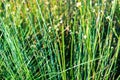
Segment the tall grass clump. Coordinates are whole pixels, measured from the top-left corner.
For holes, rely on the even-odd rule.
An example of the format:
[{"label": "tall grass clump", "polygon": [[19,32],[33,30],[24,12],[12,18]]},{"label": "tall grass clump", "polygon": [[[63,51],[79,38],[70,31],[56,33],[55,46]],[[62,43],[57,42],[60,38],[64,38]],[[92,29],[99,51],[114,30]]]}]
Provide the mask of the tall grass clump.
[{"label": "tall grass clump", "polygon": [[118,0],[1,0],[0,3],[0,80],[40,80],[120,80],[120,48],[120,1]]}]

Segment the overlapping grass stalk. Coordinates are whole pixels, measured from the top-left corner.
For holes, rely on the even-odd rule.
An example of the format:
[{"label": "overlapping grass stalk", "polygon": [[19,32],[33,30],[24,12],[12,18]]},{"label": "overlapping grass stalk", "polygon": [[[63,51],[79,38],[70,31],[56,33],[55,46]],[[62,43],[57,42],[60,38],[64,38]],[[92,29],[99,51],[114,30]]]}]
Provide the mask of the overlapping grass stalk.
[{"label": "overlapping grass stalk", "polygon": [[120,36],[119,38],[120,32],[120,0],[21,0],[2,0],[0,3],[0,79],[21,80],[34,80],[32,79],[39,80],[111,80],[120,79],[120,73],[119,69],[120,59],[119,61],[120,55],[119,56],[120,51],[119,49],[120,47]]}]

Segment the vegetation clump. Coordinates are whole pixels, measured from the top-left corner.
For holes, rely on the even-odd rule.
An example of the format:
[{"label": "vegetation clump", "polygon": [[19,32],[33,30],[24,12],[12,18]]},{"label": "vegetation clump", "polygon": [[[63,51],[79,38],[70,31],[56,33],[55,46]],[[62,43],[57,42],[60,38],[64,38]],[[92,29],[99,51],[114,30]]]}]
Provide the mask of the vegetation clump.
[{"label": "vegetation clump", "polygon": [[13,80],[34,80],[32,79],[39,80],[119,80],[120,78],[120,38],[120,0],[1,0],[0,3],[0,80],[8,79]]}]

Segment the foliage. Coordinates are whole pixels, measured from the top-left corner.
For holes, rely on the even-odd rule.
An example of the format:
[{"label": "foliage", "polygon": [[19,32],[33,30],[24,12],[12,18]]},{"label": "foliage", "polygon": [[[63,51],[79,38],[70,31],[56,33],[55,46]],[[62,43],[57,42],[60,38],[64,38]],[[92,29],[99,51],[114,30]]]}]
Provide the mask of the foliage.
[{"label": "foliage", "polygon": [[31,79],[40,80],[105,80],[110,80],[119,79],[120,73],[119,66],[120,62],[119,57],[120,59],[120,31],[120,0],[1,0],[0,3],[0,79],[21,80],[33,80]]}]

